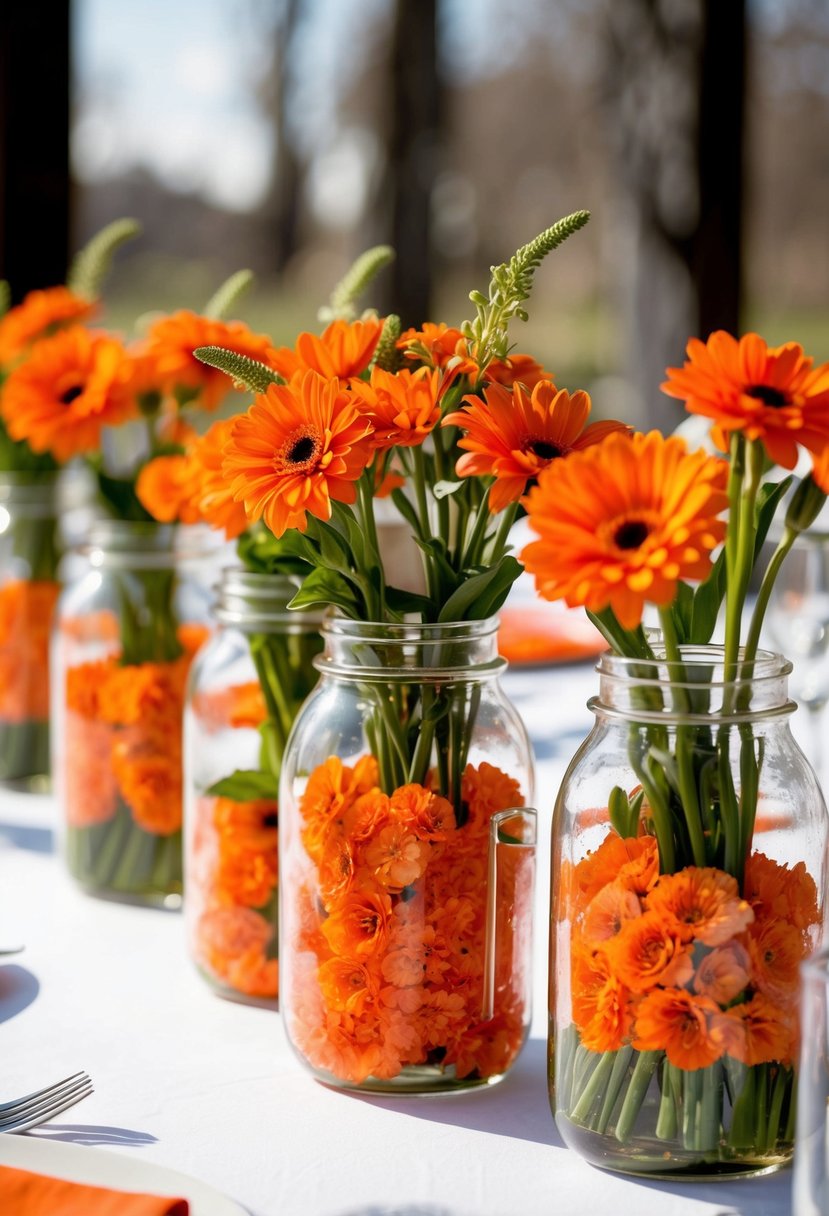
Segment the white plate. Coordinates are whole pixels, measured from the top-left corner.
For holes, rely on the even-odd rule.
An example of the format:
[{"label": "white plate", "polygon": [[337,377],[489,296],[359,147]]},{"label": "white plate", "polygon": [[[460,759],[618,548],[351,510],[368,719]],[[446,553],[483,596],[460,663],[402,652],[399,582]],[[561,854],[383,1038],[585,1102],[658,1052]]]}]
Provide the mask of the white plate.
[{"label": "white plate", "polygon": [[245,1209],[198,1179],[153,1163],[103,1149],[24,1135],[0,1134],[0,1164],[91,1185],[168,1197],[186,1198],[190,1202],[191,1216],[249,1216]]}]

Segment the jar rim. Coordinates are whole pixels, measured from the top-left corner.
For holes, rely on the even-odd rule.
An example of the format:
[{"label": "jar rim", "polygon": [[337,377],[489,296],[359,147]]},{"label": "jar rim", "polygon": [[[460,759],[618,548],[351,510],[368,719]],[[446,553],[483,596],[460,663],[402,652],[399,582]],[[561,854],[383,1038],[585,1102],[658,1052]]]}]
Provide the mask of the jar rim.
[{"label": "jar rim", "polygon": [[222,569],[216,586],[217,602],[214,610],[216,618],[220,623],[264,632],[277,626],[281,632],[305,633],[321,629],[324,611],[294,610],[287,608],[287,603],[295,594],[299,585],[299,580],[283,574],[250,571],[240,567],[229,566]]},{"label": "jar rim", "polygon": [[212,529],[204,526],[104,518],[94,520],[90,527],[87,541],[78,546],[76,551],[87,557],[92,566],[141,567],[171,566],[183,562],[203,560],[214,555],[224,544],[223,538]]},{"label": "jar rim", "polygon": [[[724,646],[715,644],[680,644],[681,661],[667,659],[663,645],[652,641],[653,657],[636,658],[619,655],[609,650],[602,652],[598,659],[595,670],[604,678],[626,680],[645,686],[669,684],[681,688],[699,688],[702,684],[714,687],[755,684],[759,681],[777,680],[792,673],[793,665],[785,656],[777,652],[759,649],[754,659],[746,662],[743,647],[739,651],[733,674],[725,675]],[[722,677],[717,679],[671,678],[713,669],[718,671]]]},{"label": "jar rim", "polygon": [[497,615],[478,620],[424,623],[420,622],[391,622],[361,621],[341,616],[328,615],[323,624],[323,633],[347,641],[374,642],[383,643],[387,642],[424,643],[440,641],[456,641],[485,639],[498,631],[499,619]]}]

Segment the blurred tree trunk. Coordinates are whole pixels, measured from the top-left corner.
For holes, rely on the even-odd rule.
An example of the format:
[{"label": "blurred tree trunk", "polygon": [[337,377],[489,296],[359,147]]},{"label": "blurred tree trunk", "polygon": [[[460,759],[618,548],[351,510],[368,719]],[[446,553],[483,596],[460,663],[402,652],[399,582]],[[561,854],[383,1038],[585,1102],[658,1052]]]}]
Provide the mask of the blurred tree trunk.
[{"label": "blurred tree trunk", "polygon": [[746,53],[745,0],[609,0],[605,9],[606,50],[605,83],[609,130],[627,211],[620,226],[631,377],[642,401],[643,415],[636,423],[671,430],[683,417],[677,407],[658,391],[667,366],[681,363],[689,336],[703,337],[719,327],[738,332],[741,306],[745,64]]},{"label": "blurred tree trunk", "polygon": [[431,224],[431,196],[437,170],[442,112],[441,94],[437,63],[437,0],[396,0],[389,58],[390,76],[388,90],[390,108],[387,139],[385,174],[380,196],[387,211],[387,232],[384,238],[395,248],[396,260],[377,284],[380,310],[400,313],[404,326],[421,324],[431,318],[432,294]]},{"label": "blurred tree trunk", "polygon": [[[289,65],[294,36],[301,13],[302,0],[280,0],[270,26],[272,42],[271,66],[258,90],[260,104],[271,123],[274,135],[276,170],[260,214],[263,227],[262,254],[259,264],[259,270],[282,271],[298,248],[302,175],[301,166],[289,134],[290,92],[291,86]],[[259,18],[265,23],[272,0],[264,0]]]},{"label": "blurred tree trunk", "polygon": [[69,141],[69,75],[70,43],[69,0],[54,0],[45,13],[42,5],[10,2],[0,4],[0,277],[9,280],[15,302],[32,289],[59,284],[65,280],[69,253],[70,211]]}]

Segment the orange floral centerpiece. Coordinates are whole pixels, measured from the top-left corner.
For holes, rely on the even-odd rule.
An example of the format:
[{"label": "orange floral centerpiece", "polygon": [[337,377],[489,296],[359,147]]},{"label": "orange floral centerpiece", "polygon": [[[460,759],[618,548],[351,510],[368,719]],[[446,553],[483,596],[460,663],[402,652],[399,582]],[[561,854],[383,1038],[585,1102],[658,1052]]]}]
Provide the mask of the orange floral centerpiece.
[{"label": "orange floral centerpiece", "polygon": [[[523,500],[537,537],[521,554],[543,597],[583,606],[612,649],[601,659],[595,730],[570,766],[557,802],[554,823],[550,1063],[552,1107],[565,1139],[599,1165],[655,1176],[766,1172],[790,1158],[793,1136],[799,964],[820,941],[826,880],[827,813],[814,775],[788,733],[785,659],[759,649],[763,618],[775,578],[797,536],[812,524],[829,491],[829,365],[815,367],[795,342],[771,349],[757,336],[714,333],[705,344],[692,340],[684,368],[670,369],[663,389],[712,421],[712,439],[731,459],[688,451],[683,439],[657,434],[614,435],[545,469]],[[795,466],[801,447],[812,453],[813,471],[791,492],[793,478],[775,473]],[[768,560],[763,546],[777,511],[784,514],[779,541]],[[757,568],[760,587],[743,637],[749,584]],[[656,607],[659,630],[642,629],[645,605]],[[725,643],[709,644],[721,609]]]},{"label": "orange floral centerpiece", "polygon": [[[265,359],[242,358],[215,345],[196,354],[255,392],[250,409],[213,438],[222,454],[202,463],[195,509],[189,468],[168,463],[153,471],[172,516],[221,511],[244,527],[239,553],[250,571],[288,574],[299,582],[291,609],[328,609],[319,684],[298,714],[282,762],[279,791],[280,1005],[293,1046],[318,1077],[335,1085],[414,1092],[489,1084],[504,1075],[521,1049],[529,1018],[528,953],[533,860],[532,765],[526,732],[497,682],[496,614],[522,567],[509,552],[508,537],[522,495],[547,464],[588,448],[621,424],[588,424],[589,401],[584,393],[567,394],[534,359],[509,351],[506,328],[522,310],[540,260],[589,218],[581,212],[556,224],[494,271],[488,294],[472,293],[477,318],[457,329],[431,324],[404,332],[397,317],[357,316],[354,303],[378,265],[373,253],[359,260],[333,294],[322,335],[307,333]],[[415,590],[389,584],[376,513],[378,498],[404,522],[422,558],[422,586]],[[232,919],[217,908],[208,944],[232,940],[251,962],[263,952],[250,917]],[[238,802],[229,784],[215,791]]]},{"label": "orange floral centerpiece", "polygon": [[[135,231],[129,221],[120,221],[104,230],[77,256],[70,271],[68,284],[31,292],[13,307],[8,284],[0,284],[0,565],[0,780],[35,781],[49,773],[49,631],[59,592],[58,474],[67,454],[28,440],[27,416],[33,405],[31,397],[20,398],[19,389],[56,341],[75,342],[98,309],[101,284],[112,252]],[[61,390],[64,395],[71,391],[68,383]]]},{"label": "orange floral centerpiece", "polygon": [[[91,527],[86,557],[88,573],[65,590],[58,616],[54,703],[59,713],[53,776],[66,820],[65,846],[71,873],[90,891],[138,901],[163,902],[181,898],[182,763],[181,726],[186,678],[191,659],[206,635],[207,591],[199,593],[192,567],[205,557],[201,540],[183,537],[173,524],[159,524],[142,503],[136,489],[144,467],[161,453],[182,453],[201,412],[215,410],[231,387],[226,378],[191,357],[194,344],[218,340],[243,355],[266,356],[270,341],[222,317],[251,277],[247,271],[228,280],[200,315],[187,311],[152,320],[141,339],[128,343],[113,333],[88,327],[85,316],[41,338],[5,381],[1,405],[8,434],[40,457],[60,464],[74,458],[86,464],[97,492],[99,518]],[[108,241],[94,243],[80,261],[83,275],[96,279],[116,240],[134,232],[134,224],[114,225]]]}]

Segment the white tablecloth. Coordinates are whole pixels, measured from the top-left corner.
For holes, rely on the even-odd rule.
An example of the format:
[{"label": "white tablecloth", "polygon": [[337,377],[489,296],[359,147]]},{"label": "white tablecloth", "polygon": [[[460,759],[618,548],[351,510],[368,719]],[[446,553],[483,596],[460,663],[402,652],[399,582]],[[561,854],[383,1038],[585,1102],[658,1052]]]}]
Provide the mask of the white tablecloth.
[{"label": "white tablecloth", "polygon": [[788,1216],[791,1172],[742,1181],[688,1184],[637,1181],[592,1168],[561,1144],[550,1113],[546,1087],[546,910],[549,886],[547,844],[553,799],[567,763],[591,724],[585,701],[596,688],[596,675],[586,666],[507,674],[506,686],[527,721],[538,755],[537,801],[540,817],[534,1022],[530,1040],[511,1074],[497,1087],[464,1095],[391,1099],[334,1092],[313,1081],[289,1049],[278,1014],[221,1000],[209,993],[186,959],[180,915],[99,901],[77,892],[53,849],[54,808],[51,798],[0,792],[0,946],[25,941],[25,953],[0,963],[0,1095],[22,1093],[82,1068],[92,1075],[96,1093],[38,1133],[130,1154],[190,1173],[233,1197],[255,1216],[563,1216],[572,1214],[658,1216]]}]

